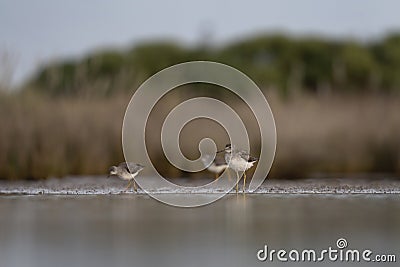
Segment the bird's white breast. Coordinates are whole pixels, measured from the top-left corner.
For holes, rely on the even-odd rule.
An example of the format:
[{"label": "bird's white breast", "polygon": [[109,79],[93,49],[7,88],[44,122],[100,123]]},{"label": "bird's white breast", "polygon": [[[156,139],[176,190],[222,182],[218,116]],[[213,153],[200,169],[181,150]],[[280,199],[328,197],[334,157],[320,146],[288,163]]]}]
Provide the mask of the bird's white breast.
[{"label": "bird's white breast", "polygon": [[229,167],[234,170],[237,171],[245,171],[249,169],[253,166],[254,162],[249,162],[246,160],[238,156],[233,156],[230,161],[229,163]]}]

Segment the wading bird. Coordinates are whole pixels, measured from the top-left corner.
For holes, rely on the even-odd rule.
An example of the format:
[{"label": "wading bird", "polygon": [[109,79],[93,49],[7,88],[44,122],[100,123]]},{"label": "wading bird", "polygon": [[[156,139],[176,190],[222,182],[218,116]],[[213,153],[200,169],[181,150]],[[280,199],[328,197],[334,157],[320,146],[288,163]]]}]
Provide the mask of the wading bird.
[{"label": "wading bird", "polygon": [[236,150],[231,144],[227,144],[223,150],[217,152],[217,153],[224,152],[225,152],[225,160],[228,164],[228,167],[232,169],[236,172],[237,177],[236,192],[238,192],[238,184],[240,179],[239,176],[239,171],[243,172],[244,176],[243,187],[243,192],[245,192],[246,178],[246,171],[251,168],[254,164],[254,163],[258,161],[258,158],[257,158],[250,156],[248,152],[244,150]]},{"label": "wading bird", "polygon": [[116,176],[123,180],[125,180],[129,181],[127,186],[124,191],[128,190],[131,184],[131,183],[133,179],[134,188],[135,192],[137,191],[137,187],[134,178],[145,166],[135,163],[130,163],[124,162],[122,163],[121,163],[117,166],[111,166],[109,170],[109,174],[108,177],[112,176]]}]

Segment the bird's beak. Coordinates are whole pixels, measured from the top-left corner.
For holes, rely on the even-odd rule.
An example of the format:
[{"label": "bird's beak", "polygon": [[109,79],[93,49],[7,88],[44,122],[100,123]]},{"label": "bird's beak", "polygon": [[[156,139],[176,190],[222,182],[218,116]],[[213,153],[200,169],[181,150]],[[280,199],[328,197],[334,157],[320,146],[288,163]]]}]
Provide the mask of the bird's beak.
[{"label": "bird's beak", "polygon": [[217,151],[216,153],[220,153],[225,151],[223,150],[219,150],[221,151]]}]

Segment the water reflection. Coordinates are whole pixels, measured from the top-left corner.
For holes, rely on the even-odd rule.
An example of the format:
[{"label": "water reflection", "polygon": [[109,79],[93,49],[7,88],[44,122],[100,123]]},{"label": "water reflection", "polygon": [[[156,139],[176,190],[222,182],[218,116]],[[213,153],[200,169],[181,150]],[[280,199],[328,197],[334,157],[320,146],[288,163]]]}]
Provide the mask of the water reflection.
[{"label": "water reflection", "polygon": [[254,195],[230,194],[223,199],[205,207],[188,209],[166,206],[146,196],[125,195],[115,196],[96,196],[62,197],[52,196],[2,197],[0,201],[1,218],[0,257],[3,266],[161,266],[261,266],[266,264],[280,266],[285,264],[257,262],[256,252],[266,244],[277,249],[306,248],[322,249],[334,245],[338,238],[345,237],[352,248],[367,248],[384,253],[392,252],[399,255],[400,245],[398,238],[400,234],[400,195],[387,196],[363,195],[356,196],[292,195]]}]

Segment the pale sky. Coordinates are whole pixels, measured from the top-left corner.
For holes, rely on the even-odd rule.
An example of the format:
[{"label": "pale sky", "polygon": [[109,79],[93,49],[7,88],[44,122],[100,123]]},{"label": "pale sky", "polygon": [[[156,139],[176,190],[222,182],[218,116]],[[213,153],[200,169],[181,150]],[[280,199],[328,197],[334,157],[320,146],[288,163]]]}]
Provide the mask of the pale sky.
[{"label": "pale sky", "polygon": [[39,64],[52,60],[71,56],[78,57],[92,50],[110,46],[127,47],[144,40],[169,38],[187,44],[194,44],[200,40],[204,32],[211,32],[211,43],[218,44],[260,32],[281,31],[297,35],[316,34],[337,38],[350,37],[365,40],[375,39],[384,36],[387,32],[400,30],[400,1],[392,0],[311,0],[227,1],[210,0],[192,1],[177,0],[167,1],[144,1],[122,0],[117,1],[103,0],[70,0],[66,1],[46,0],[0,0],[0,55],[8,54],[11,58],[14,66],[13,84],[18,84],[32,74]]}]

